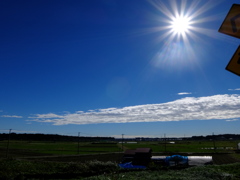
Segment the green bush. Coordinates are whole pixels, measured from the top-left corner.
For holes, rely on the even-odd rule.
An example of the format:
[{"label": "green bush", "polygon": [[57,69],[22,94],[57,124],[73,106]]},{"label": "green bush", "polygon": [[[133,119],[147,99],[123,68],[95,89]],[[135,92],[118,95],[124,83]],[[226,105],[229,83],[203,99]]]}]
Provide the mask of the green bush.
[{"label": "green bush", "polygon": [[15,179],[19,177],[23,179],[29,177],[27,178],[32,178],[36,179],[41,177],[42,178],[47,178],[49,177],[54,178],[59,177],[70,178],[93,175],[112,172],[112,171],[116,171],[118,168],[117,164],[112,162],[106,162],[92,161],[84,163],[64,163],[50,162],[28,161],[8,159],[5,159],[0,161],[0,179],[4,179],[8,180]]},{"label": "green bush", "polygon": [[201,166],[197,167],[193,167],[185,169],[179,170],[167,170],[149,171],[151,170],[145,171],[130,172],[126,172],[120,173],[122,172],[106,174],[85,178],[87,180],[124,180],[122,179],[131,180],[136,180],[134,179],[143,180],[235,180],[240,179],[235,174],[231,174],[223,171],[220,169],[214,167],[216,166]]},{"label": "green bush", "polygon": [[240,163],[231,164],[225,165],[214,165],[193,167],[180,170],[163,167],[152,167],[145,170],[127,170],[118,168],[117,164],[112,162],[88,161],[90,162],[82,163],[80,162],[76,163],[68,162],[70,163],[49,162],[33,161],[29,161],[9,159],[0,160],[0,180],[28,179],[32,179],[36,180],[41,179],[77,179],[84,178],[88,180],[123,180],[121,179],[134,180],[136,179],[141,180],[193,180],[235,180],[239,179],[240,175],[239,168],[240,170]]}]

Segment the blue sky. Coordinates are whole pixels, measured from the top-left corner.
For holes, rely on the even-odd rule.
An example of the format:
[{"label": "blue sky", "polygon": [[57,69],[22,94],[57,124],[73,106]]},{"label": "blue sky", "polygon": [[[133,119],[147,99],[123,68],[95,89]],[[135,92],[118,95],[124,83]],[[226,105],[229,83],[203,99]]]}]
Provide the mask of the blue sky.
[{"label": "blue sky", "polygon": [[[174,137],[230,133],[239,134],[240,120],[240,77],[224,69],[239,45],[239,39],[217,32],[233,3],[239,3],[233,0],[214,0],[210,1],[202,0],[171,1],[163,0],[54,0],[22,0],[0,1],[0,47],[0,120],[1,124],[0,133],[7,133],[9,129],[17,133],[38,133],[76,135],[80,132],[82,136],[106,136],[121,137],[121,133],[128,137],[161,137],[165,136]],[[172,21],[177,14],[188,18],[188,28],[182,33],[173,28]]]}]

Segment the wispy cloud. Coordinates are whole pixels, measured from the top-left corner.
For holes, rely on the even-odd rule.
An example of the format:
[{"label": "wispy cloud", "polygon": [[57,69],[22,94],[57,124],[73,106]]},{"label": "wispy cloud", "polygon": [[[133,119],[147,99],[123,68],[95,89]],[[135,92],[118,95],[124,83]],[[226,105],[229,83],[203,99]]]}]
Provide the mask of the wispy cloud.
[{"label": "wispy cloud", "polygon": [[240,119],[230,119],[226,120],[227,122],[238,121],[240,120]]},{"label": "wispy cloud", "polygon": [[0,117],[9,118],[24,118],[22,116],[12,115],[1,115]]},{"label": "wispy cloud", "polygon": [[81,124],[115,123],[142,122],[160,122],[175,121],[194,120],[229,119],[240,118],[240,112],[239,114],[240,104],[240,94],[234,94],[230,95],[228,94],[221,95],[217,95],[204,97],[188,97],[165,103],[157,104],[149,104],[143,105],[131,106],[120,108],[113,108],[93,110],[85,112],[81,111],[60,115],[52,113],[44,114],[37,114],[32,117],[27,121],[32,121],[50,123],[54,125]]},{"label": "wispy cloud", "polygon": [[240,88],[235,88],[237,89],[227,89],[230,91],[240,91]]},{"label": "wispy cloud", "polygon": [[178,93],[178,95],[184,95],[193,94],[190,92],[182,92]]}]

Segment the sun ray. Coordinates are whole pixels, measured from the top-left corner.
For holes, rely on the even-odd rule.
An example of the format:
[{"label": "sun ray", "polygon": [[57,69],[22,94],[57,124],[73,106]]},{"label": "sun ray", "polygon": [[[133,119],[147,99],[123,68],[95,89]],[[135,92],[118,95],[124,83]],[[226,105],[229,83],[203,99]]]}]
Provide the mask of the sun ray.
[{"label": "sun ray", "polygon": [[161,67],[167,70],[166,66],[170,66],[168,70],[173,70],[173,67],[178,69],[182,67],[194,66],[198,66],[197,57],[194,49],[193,42],[197,42],[206,43],[202,37],[202,36],[217,37],[216,32],[213,36],[213,31],[210,29],[201,27],[203,23],[208,23],[216,19],[218,17],[214,16],[206,17],[207,12],[221,2],[221,0],[217,2],[208,1],[204,2],[200,1],[174,0],[168,1],[159,1],[153,0],[149,1],[163,16],[158,17],[159,24],[159,28],[153,28],[152,30],[154,33],[161,32],[155,41],[162,42],[166,42],[159,51],[153,59],[151,63],[159,68]]}]

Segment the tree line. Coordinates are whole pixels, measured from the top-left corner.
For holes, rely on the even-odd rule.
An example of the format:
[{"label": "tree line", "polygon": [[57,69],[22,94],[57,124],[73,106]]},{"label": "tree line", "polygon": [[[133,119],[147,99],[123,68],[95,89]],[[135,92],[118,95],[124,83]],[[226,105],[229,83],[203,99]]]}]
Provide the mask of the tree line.
[{"label": "tree line", "polygon": [[[122,138],[115,139],[114,137],[102,137],[96,136],[98,137],[78,136],[72,136],[53,134],[29,134],[23,133],[25,134],[9,133],[4,133],[0,134],[0,141],[7,140],[37,141],[49,141],[53,142],[58,141],[65,141],[76,142],[80,141],[93,142],[103,142],[118,141],[122,141]],[[240,134],[221,134],[219,135],[195,136],[180,138],[167,137],[163,138],[148,138],[144,137],[140,138],[139,137],[135,138],[127,139],[129,138],[124,138],[125,141],[165,141],[190,140],[197,140],[195,141],[204,140],[240,140]]]},{"label": "tree line", "polygon": [[23,133],[25,134],[9,133],[11,134],[6,133],[2,133],[1,135],[0,133],[0,140],[9,140],[7,139],[14,140],[31,141],[49,141],[53,142],[58,141],[70,141],[74,142],[81,141],[112,141],[115,139],[112,137],[88,137],[80,136],[82,137],[76,136],[72,136],[53,134],[29,134]]}]

